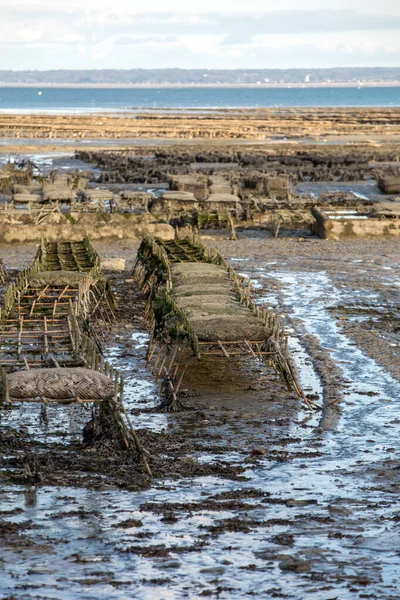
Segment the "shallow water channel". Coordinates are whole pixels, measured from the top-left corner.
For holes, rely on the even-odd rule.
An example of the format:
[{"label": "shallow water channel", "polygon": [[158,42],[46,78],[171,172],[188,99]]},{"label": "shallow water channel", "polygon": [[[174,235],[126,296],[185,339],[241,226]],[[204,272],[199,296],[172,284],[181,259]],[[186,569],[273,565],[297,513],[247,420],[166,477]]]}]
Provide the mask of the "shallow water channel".
[{"label": "shallow water channel", "polygon": [[[279,399],[266,408],[264,443],[268,453],[248,461],[243,442],[249,439],[245,415],[226,418],[220,432],[235,442],[227,447],[222,459],[245,468],[240,479],[205,477],[156,480],[151,488],[137,492],[115,489],[93,490],[64,487],[3,486],[0,495],[1,517],[10,522],[31,521],[29,536],[39,545],[34,549],[19,547],[2,549],[1,599],[57,598],[61,600],[107,598],[173,599],[184,598],[301,598],[324,600],[363,598],[395,599],[399,597],[400,544],[397,472],[390,467],[398,453],[400,384],[344,335],[327,308],[342,301],[343,294],[324,272],[306,273],[252,269],[250,263],[240,262],[240,270],[251,277],[259,293],[258,302],[292,314],[297,323],[291,330],[291,347],[297,359],[300,376],[307,393],[315,394],[318,410],[312,413],[304,406],[279,416]],[[153,408],[159,400],[158,388],[145,366],[146,333],[129,332],[135,355],[122,359],[118,341],[109,350],[109,358],[126,373],[125,402],[128,410]],[[311,360],[300,340],[303,332],[313,335],[341,369],[346,383],[337,425],[324,430],[319,427],[324,390]],[[136,426],[156,431],[179,430],[192,418],[143,410],[135,419]],[[8,413],[6,423],[17,417],[37,436],[51,436],[51,429],[39,424],[38,413],[25,408]],[[84,418],[71,412],[58,421],[59,429],[77,436]],[[201,450],[193,459],[200,461],[219,460],[220,456]],[[218,427],[205,417],[203,428],[214,434]],[[270,290],[271,277],[279,284],[276,290]],[[6,513],[20,507],[19,514]]]}]

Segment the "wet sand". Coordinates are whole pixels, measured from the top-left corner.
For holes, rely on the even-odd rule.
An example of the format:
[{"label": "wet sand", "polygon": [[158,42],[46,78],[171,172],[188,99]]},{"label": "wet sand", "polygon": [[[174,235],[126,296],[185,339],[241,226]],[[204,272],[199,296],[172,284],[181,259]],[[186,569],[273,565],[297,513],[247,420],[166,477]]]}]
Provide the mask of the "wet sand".
[{"label": "wet sand", "polygon": [[185,140],[216,142],[226,141],[240,143],[244,141],[267,142],[292,140],[304,143],[307,139],[313,142],[347,143],[353,141],[373,144],[399,142],[399,122],[400,108],[290,108],[220,109],[216,112],[183,110],[169,110],[165,113],[144,110],[132,113],[101,113],[94,115],[0,114],[0,138],[5,138],[5,151],[10,151],[9,146],[18,146],[18,138],[22,139],[24,144],[39,145],[56,146],[61,143],[70,145],[77,140],[86,145],[92,140],[110,141],[112,145],[128,147],[137,140]]}]

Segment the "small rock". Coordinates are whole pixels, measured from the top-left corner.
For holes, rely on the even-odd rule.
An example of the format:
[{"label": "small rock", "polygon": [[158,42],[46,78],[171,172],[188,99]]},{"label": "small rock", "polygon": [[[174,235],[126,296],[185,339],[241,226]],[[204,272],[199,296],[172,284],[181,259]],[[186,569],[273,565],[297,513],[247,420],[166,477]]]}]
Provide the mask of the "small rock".
[{"label": "small rock", "polygon": [[343,506],[336,506],[330,505],[329,504],[328,509],[331,515],[335,515],[334,514],[347,516],[352,514],[351,513],[352,511],[347,508]]},{"label": "small rock", "polygon": [[257,557],[258,558],[262,560],[269,561],[271,561],[276,560],[277,556],[276,552],[272,550],[262,550],[255,553]]},{"label": "small rock", "polygon": [[55,573],[55,570],[45,565],[35,565],[35,566],[28,570],[28,574],[40,574],[44,575],[51,574]]},{"label": "small rock", "polygon": [[305,506],[312,504],[317,504],[317,501],[313,500],[303,499],[289,499],[286,504],[288,507]]},{"label": "small rock", "polygon": [[117,258],[111,259],[113,258],[109,258],[102,261],[101,266],[104,270],[113,271],[121,271],[125,270],[125,259]]},{"label": "small rock", "polygon": [[292,558],[283,561],[279,563],[279,568],[283,571],[290,571],[300,573],[306,572],[310,570],[310,564],[306,561],[300,559]]},{"label": "small rock", "polygon": [[177,516],[173,513],[165,513],[161,520],[162,521],[168,524],[168,523],[173,524],[171,523],[175,523],[179,520]]},{"label": "small rock", "polygon": [[261,447],[255,447],[257,448],[253,448],[252,453],[253,456],[261,456],[265,455],[266,451],[265,448]]},{"label": "small rock", "polygon": [[222,567],[207,567],[202,569],[201,568],[200,572],[203,573],[218,575],[222,575],[225,573],[225,569]]},{"label": "small rock", "polygon": [[293,546],[294,544],[294,539],[293,535],[285,533],[283,533],[275,536],[270,539],[272,543],[284,546]]},{"label": "small rock", "polygon": [[195,460],[191,457],[187,456],[188,457],[182,457],[177,459],[180,463],[193,464],[195,464]]},{"label": "small rock", "polygon": [[158,569],[178,569],[181,567],[181,563],[177,560],[171,560],[160,563],[158,563],[157,566]]}]

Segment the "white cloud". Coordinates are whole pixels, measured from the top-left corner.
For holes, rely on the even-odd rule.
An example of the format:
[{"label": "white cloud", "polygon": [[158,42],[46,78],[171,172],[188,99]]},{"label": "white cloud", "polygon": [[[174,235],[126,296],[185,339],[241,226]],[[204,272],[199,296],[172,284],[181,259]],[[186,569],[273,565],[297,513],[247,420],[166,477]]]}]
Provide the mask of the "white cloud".
[{"label": "white cloud", "polygon": [[[158,14],[175,12],[179,15],[188,14],[202,14],[206,13],[231,14],[237,13],[260,14],[275,10],[285,11],[314,10],[349,10],[353,9],[363,13],[400,14],[400,4],[398,0],[382,0],[377,4],[376,0],[336,0],[333,6],[332,1],[314,0],[280,0],[279,4],[274,0],[249,0],[245,2],[236,0],[233,2],[229,0],[204,0],[196,3],[183,0],[148,0],[144,5],[128,0],[115,0],[111,3],[107,0],[87,0],[83,3],[79,0],[70,0],[67,4],[60,0],[12,0],[11,6],[24,12],[35,11],[45,11],[49,13],[79,11],[84,10],[88,13],[118,14],[125,15],[136,15],[144,12]],[[10,0],[0,0],[0,8],[10,8]]]},{"label": "white cloud", "polygon": [[69,68],[196,67],[207,68],[318,66],[329,66],[375,64],[400,64],[400,0],[363,1],[357,0],[336,0],[335,4],[320,0],[305,0],[301,3],[297,0],[251,0],[232,3],[228,0],[206,0],[196,3],[179,0],[148,0],[144,5],[125,0],[85,0],[84,4],[77,0],[0,0],[0,48],[2,52],[1,68]]},{"label": "white cloud", "polygon": [[265,48],[271,48],[278,49],[284,47],[293,49],[299,46],[306,44],[312,45],[316,51],[320,49],[323,50],[335,51],[341,48],[347,48],[349,52],[365,51],[369,51],[383,49],[400,52],[400,37],[397,32],[387,31],[377,34],[377,31],[364,31],[362,32],[355,31],[343,33],[337,32],[314,34],[304,33],[281,35],[270,34],[266,35],[258,34],[253,37],[253,45]]}]

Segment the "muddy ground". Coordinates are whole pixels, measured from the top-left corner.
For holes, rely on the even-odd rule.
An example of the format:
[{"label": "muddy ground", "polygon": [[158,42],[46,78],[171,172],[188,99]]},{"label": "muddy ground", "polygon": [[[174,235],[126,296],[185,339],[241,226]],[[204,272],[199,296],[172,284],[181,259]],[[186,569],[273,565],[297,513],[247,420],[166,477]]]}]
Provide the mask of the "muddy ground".
[{"label": "muddy ground", "polygon": [[112,139],[115,146],[121,139],[125,142],[137,139],[183,139],[248,140],[300,139],[327,140],[360,140],[374,143],[393,138],[399,139],[398,125],[400,112],[397,107],[299,108],[256,108],[228,109],[221,111],[212,111],[172,110],[167,113],[148,111],[129,113],[107,113],[92,115],[78,114],[70,115],[10,114],[0,114],[0,138],[46,139],[49,144],[54,144],[59,140],[86,143],[92,139]]},{"label": "muddy ground", "polygon": [[249,143],[245,146],[233,143],[229,146],[207,144],[203,142],[193,146],[187,145],[163,147],[156,144],[116,151],[102,149],[95,151],[81,149],[74,154],[78,160],[95,166],[100,173],[96,178],[97,182],[103,184],[158,184],[168,181],[171,174],[194,174],[199,173],[209,175],[217,172],[222,173],[233,182],[246,182],[246,187],[252,187],[250,181],[257,174],[264,173],[288,176],[291,181],[296,184],[315,182],[327,183],[373,181],[380,173],[398,175],[400,167],[399,156],[399,146],[395,143],[374,146],[348,143],[341,145],[336,144],[321,146],[303,143],[298,147],[291,145],[266,143],[261,146]]},{"label": "muddy ground", "polygon": [[[132,241],[95,244],[102,257],[121,257],[127,260],[126,272],[109,274],[121,308],[107,344],[107,358],[125,373],[125,404],[149,454],[154,476],[150,481],[133,452],[127,453],[108,442],[95,446],[83,446],[81,433],[91,414],[77,407],[49,408],[47,424],[40,421],[40,410],[27,406],[4,410],[0,424],[1,487],[0,492],[1,598],[23,600],[35,598],[224,598],[303,598],[321,600],[356,598],[397,599],[399,595],[400,548],[399,463],[399,306],[400,242],[380,240],[331,242],[290,232],[275,240],[266,231],[238,231],[238,241],[230,241],[224,232],[209,233],[202,239],[219,250],[240,273],[251,278],[256,301],[282,313],[291,332],[290,342],[306,392],[318,407],[312,412],[284,389],[272,371],[262,371],[258,362],[203,363],[188,370],[181,399],[188,410],[175,414],[160,412],[161,390],[144,363],[148,331],[143,319],[143,298],[129,276],[138,244]],[[30,261],[36,249],[32,246],[0,246],[0,251],[9,269],[19,269]]]}]

